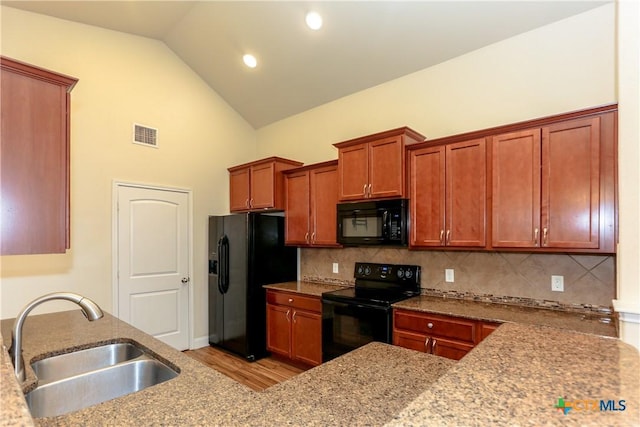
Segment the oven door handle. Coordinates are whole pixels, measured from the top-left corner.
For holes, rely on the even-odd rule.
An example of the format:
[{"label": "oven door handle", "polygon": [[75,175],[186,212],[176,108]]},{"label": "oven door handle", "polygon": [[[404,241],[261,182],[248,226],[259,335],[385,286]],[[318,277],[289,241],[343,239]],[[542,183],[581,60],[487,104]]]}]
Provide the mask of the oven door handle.
[{"label": "oven door handle", "polygon": [[328,304],[341,307],[347,307],[365,309],[371,309],[386,310],[389,308],[382,306],[373,304],[369,304],[358,302],[359,303],[350,302],[336,301],[322,298],[322,304]]}]

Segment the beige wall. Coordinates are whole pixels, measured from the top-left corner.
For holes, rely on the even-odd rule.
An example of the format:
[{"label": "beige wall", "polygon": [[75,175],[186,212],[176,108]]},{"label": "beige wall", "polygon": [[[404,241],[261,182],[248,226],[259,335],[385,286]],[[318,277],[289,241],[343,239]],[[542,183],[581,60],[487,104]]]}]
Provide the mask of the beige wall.
[{"label": "beige wall", "polygon": [[[112,181],[118,180],[191,189],[193,197],[193,280],[195,308],[195,337],[207,335],[206,243],[206,218],[208,214],[228,213],[228,181],[226,167],[256,158],[255,131],[190,69],[161,42],[2,7],[1,49],[3,55],[76,77],[80,80],[72,93],[71,148],[71,250],[62,255],[2,256],[1,318],[14,317],[23,305],[44,293],[63,290],[75,291],[94,299],[109,312],[112,307]],[[135,122],[158,128],[159,148],[155,149],[132,144],[132,126]],[[67,303],[48,303],[40,312],[73,308]]]},{"label": "beige wall", "polygon": [[618,6],[618,74],[619,120],[619,189],[620,203],[619,226],[620,232],[618,252],[618,299],[615,303],[615,308],[621,312],[621,338],[640,349],[640,184],[640,4],[635,0],[620,0]]},{"label": "beige wall", "polygon": [[611,4],[520,35],[486,47],[435,66],[357,93],[258,129],[258,149],[260,155],[276,154],[310,163],[337,158],[337,150],[330,144],[352,138],[406,125],[425,135],[428,139],[615,102],[615,7]]}]

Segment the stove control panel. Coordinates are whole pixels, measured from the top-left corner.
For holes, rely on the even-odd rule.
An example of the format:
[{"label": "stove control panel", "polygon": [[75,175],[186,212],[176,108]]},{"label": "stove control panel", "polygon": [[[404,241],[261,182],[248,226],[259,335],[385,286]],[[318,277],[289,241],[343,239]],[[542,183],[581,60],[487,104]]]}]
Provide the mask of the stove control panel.
[{"label": "stove control panel", "polygon": [[355,262],[354,279],[363,279],[373,281],[380,281],[396,283],[416,284],[420,284],[420,275],[421,267],[416,265],[407,265],[385,264]]}]

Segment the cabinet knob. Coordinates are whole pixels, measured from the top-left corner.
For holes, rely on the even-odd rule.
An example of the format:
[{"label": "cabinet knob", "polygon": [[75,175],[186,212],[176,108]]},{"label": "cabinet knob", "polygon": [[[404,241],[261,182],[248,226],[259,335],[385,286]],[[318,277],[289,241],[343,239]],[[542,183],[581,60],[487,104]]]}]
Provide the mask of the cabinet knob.
[{"label": "cabinet knob", "polygon": [[429,322],[427,325],[428,328],[431,329],[433,328],[433,323]]},{"label": "cabinet knob", "polygon": [[288,301],[290,303],[294,302],[293,301],[293,298],[289,298]]}]

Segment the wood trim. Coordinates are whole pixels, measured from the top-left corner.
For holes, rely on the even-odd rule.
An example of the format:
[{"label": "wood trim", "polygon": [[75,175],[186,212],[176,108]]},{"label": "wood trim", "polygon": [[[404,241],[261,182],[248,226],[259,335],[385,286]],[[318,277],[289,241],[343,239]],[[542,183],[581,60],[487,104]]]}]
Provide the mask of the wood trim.
[{"label": "wood trim", "polygon": [[543,117],[505,125],[453,135],[426,141],[408,146],[406,150],[413,150],[429,146],[446,144],[473,139],[483,138],[505,133],[509,133],[535,127],[543,127],[563,121],[580,118],[586,118],[593,115],[597,115],[609,112],[617,112],[618,106],[617,102],[597,107],[582,110],[578,110],[561,114]]},{"label": "wood trim", "polygon": [[284,175],[289,175],[309,170],[322,168],[327,167],[337,167],[338,163],[337,159],[334,160],[326,161],[302,166],[286,170],[281,173],[286,174]]},{"label": "wood trim", "polygon": [[283,163],[291,165],[294,167],[302,166],[304,164],[298,161],[287,159],[275,156],[270,157],[238,165],[235,165],[226,169],[230,172],[240,169],[253,166],[258,165],[265,163],[272,162]]},{"label": "wood trim", "polygon": [[0,56],[0,67],[3,69],[9,70],[17,74],[27,76],[31,78],[45,81],[52,84],[56,84],[61,86],[65,86],[68,94],[73,88],[78,81],[78,79],[73,77],[58,73],[13,59],[4,56]]},{"label": "wood trim", "polygon": [[[419,142],[423,141],[427,138],[425,136],[410,128],[405,126],[400,128],[393,129],[377,133],[356,138],[333,144],[336,148],[343,148],[358,144],[365,143],[377,140],[399,136],[406,136]],[[409,145],[416,142],[405,141],[405,145]]]}]

